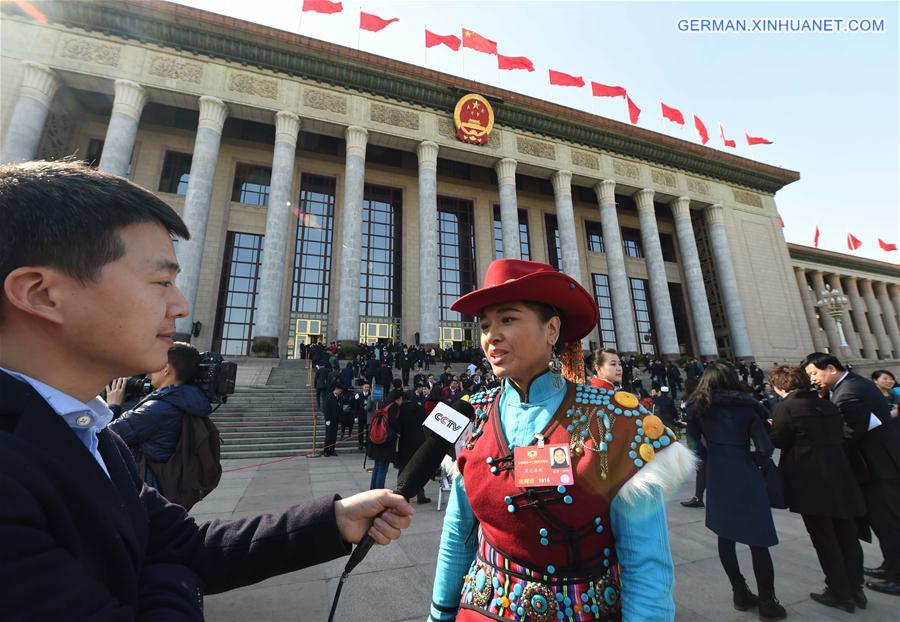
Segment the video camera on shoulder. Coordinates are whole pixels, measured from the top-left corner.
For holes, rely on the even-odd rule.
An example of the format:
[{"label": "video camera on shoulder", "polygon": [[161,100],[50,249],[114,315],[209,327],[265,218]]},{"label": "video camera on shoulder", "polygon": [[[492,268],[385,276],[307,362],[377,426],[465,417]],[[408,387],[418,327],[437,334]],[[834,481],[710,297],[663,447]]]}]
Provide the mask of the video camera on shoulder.
[{"label": "video camera on shoulder", "polygon": [[220,405],[227,402],[228,395],[233,394],[235,390],[237,367],[237,363],[225,361],[220,353],[208,351],[201,353],[197,373],[192,383],[203,391],[211,403]]}]

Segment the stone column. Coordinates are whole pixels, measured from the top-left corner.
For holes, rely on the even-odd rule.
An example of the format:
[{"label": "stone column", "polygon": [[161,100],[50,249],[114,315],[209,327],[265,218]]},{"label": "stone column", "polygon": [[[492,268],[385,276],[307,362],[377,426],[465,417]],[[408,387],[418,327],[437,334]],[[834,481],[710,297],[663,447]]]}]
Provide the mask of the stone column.
[{"label": "stone column", "polygon": [[653,199],[655,192],[651,189],[644,189],[634,194],[639,215],[643,251],[648,274],[650,294],[660,356],[664,360],[676,360],[680,355],[679,345],[668,287],[668,283],[657,225]]},{"label": "stone column", "polygon": [[724,223],[724,207],[720,204],[715,204],[706,209],[706,217],[710,235],[710,244],[714,262],[719,281],[719,286],[725,310],[726,320],[729,328],[734,358],[741,360],[752,360],[753,356],[748,333],[728,239]]},{"label": "stone column", "polygon": [[690,198],[681,196],[670,203],[674,218],[681,257],[682,268],[691,309],[692,318],[701,360],[705,361],[716,360],[718,356],[717,344],[702,273],[690,212]]},{"label": "stone column", "polygon": [[515,174],[517,163],[515,159],[505,158],[496,163],[495,168],[498,180],[502,234],[504,254],[504,258],[521,259],[521,255]]},{"label": "stone column", "polygon": [[[561,251],[560,263],[561,271],[582,284],[581,266],[579,254],[571,187],[572,172],[565,170],[561,170],[553,174],[550,179],[553,188]],[[586,337],[582,339],[582,349],[589,349],[589,341]]]},{"label": "stone column", "polygon": [[109,122],[98,170],[120,176],[127,176],[141,114],[148,97],[143,87],[132,81],[119,79],[115,83],[115,95],[112,114]]},{"label": "stone column", "polygon": [[895,311],[895,315],[897,318],[899,324],[900,322],[900,285],[894,284],[890,286],[891,294],[891,299],[893,303]]},{"label": "stone column", "polygon": [[365,157],[368,133],[366,129],[358,126],[349,126],[346,131],[346,152],[343,207],[343,213],[341,223],[341,254],[337,340],[354,344],[359,342],[359,315],[361,251],[362,243],[361,233],[363,213],[365,170]]},{"label": "stone column", "polygon": [[188,302],[190,315],[176,320],[177,337],[187,339],[190,334],[198,287],[215,172],[219,153],[222,129],[228,114],[228,107],[221,99],[203,95],[199,99],[200,107],[199,122],[194,146],[187,190],[184,205],[183,219],[191,235],[190,240],[180,240],[176,246],[176,254],[181,267],[176,283]]},{"label": "stone column", "polygon": [[31,160],[35,158],[49,110],[50,103],[60,83],[56,73],[47,66],[29,61],[23,61],[24,73],[18,97],[6,130],[0,155],[0,163],[16,163]]},{"label": "stone column", "polygon": [[[851,322],[851,315],[849,307],[843,310],[841,318],[842,329],[850,351],[847,355],[851,358],[857,358],[860,356],[861,342]],[[828,276],[828,282],[832,289],[836,289],[843,294],[847,293],[842,285],[840,276],[836,274],[832,274]]]},{"label": "stone column", "polygon": [[[832,317],[822,308],[818,306],[818,311],[819,317],[826,335],[830,353],[840,358],[844,355],[836,325]],[[819,271],[814,271],[810,273],[813,286],[814,304],[820,300],[825,289],[824,274]]]},{"label": "stone column", "polygon": [[890,340],[887,335],[881,314],[881,310],[874,293],[871,279],[863,279],[861,282],[861,290],[866,306],[868,316],[880,353],[880,358],[885,359],[892,358],[892,345]]},{"label": "stone column", "polygon": [[275,345],[275,356],[279,352],[278,340],[282,327],[282,303],[285,265],[288,248],[289,228],[292,203],[294,169],[296,145],[301,123],[298,115],[287,111],[280,111],[275,116],[276,131],[266,220],[265,243],[262,255],[260,278],[260,292],[254,317],[253,341],[267,341]]},{"label": "stone column", "polygon": [[824,352],[826,348],[826,344],[823,338],[816,315],[815,301],[812,296],[806,277],[806,270],[803,268],[795,268],[795,274],[800,295],[812,339],[814,350],[818,352]]},{"label": "stone column", "polygon": [[437,186],[436,167],[439,148],[435,142],[427,141],[418,144],[417,151],[419,172],[418,181],[419,215],[419,263],[420,285],[419,297],[420,307],[420,343],[435,346],[439,343],[440,302],[439,295],[438,221],[437,208]]},{"label": "stone column", "polygon": [[638,353],[637,332],[630,286],[626,271],[622,239],[618,221],[615,200],[615,180],[604,180],[594,185],[594,190],[598,199],[602,231],[607,259],[608,277],[615,329],[617,350],[623,355],[634,355]]},{"label": "stone column", "polygon": [[[877,360],[876,343],[867,319],[863,302],[859,292],[857,278],[851,276],[845,278],[844,282],[846,287],[845,292],[850,302],[850,309],[854,323],[860,338],[863,352],[863,357],[866,359]],[[816,296],[820,295],[817,291]]]},{"label": "stone column", "polygon": [[900,358],[900,326],[898,326],[898,319],[895,315],[895,311],[890,301],[887,289],[887,284],[879,281],[874,284],[874,290],[881,308],[883,321],[893,347],[894,359]]}]

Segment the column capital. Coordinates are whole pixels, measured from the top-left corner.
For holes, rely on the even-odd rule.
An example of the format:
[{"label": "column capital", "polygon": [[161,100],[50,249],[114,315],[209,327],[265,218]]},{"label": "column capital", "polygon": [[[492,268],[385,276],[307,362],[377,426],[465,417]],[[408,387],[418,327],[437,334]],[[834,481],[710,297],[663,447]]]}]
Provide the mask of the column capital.
[{"label": "column capital", "polygon": [[896,296],[900,296],[900,285],[896,284],[890,284],[889,287],[889,292],[892,297]]},{"label": "column capital", "polygon": [[368,131],[364,128],[360,126],[348,126],[345,132],[346,148],[347,156],[354,156],[365,157],[368,135]]},{"label": "column capital", "polygon": [[20,89],[21,95],[30,97],[38,101],[48,108],[50,105],[50,101],[58,88],[60,83],[57,73],[45,65],[30,61],[23,61],[24,73]]},{"label": "column capital", "polygon": [[873,287],[873,281],[868,278],[859,278],[858,281],[861,287],[864,294],[868,292],[874,292]]},{"label": "column capital", "polygon": [[600,204],[602,205],[611,203],[615,205],[615,194],[616,182],[613,180],[602,180],[594,185],[594,190]]},{"label": "column capital", "polygon": [[275,114],[275,123],[276,129],[275,142],[284,142],[296,147],[296,144],[301,126],[301,121],[298,115],[289,111],[280,111]]},{"label": "column capital", "polygon": [[713,204],[705,209],[705,214],[709,225],[719,225],[724,224],[724,208],[722,204]]},{"label": "column capital", "polygon": [[567,170],[560,170],[551,175],[550,180],[554,190],[554,194],[558,196],[570,196],[572,193],[571,186],[572,172]]},{"label": "column capital", "polygon": [[517,160],[510,158],[503,158],[495,164],[495,169],[498,179],[498,184],[515,184],[515,176],[517,164]]},{"label": "column capital", "polygon": [[439,150],[438,144],[432,141],[424,141],[417,145],[416,151],[418,159],[418,164],[420,169],[432,170],[436,170],[437,159]]},{"label": "column capital", "polygon": [[842,278],[846,278],[848,283],[856,284],[858,280],[856,276],[848,275],[847,275]]},{"label": "column capital", "polygon": [[805,276],[807,272],[806,268],[795,266],[794,268],[795,274],[801,275],[805,277]]},{"label": "column capital", "polygon": [[654,211],[654,206],[653,202],[654,194],[654,190],[650,189],[642,189],[635,193],[634,197],[638,211]]},{"label": "column capital", "polygon": [[199,98],[200,106],[200,112],[198,128],[208,128],[218,133],[222,132],[223,126],[228,114],[228,107],[221,99],[211,96],[202,96]]},{"label": "column capital", "polygon": [[113,108],[113,113],[117,112],[128,116],[136,120],[139,120],[144,106],[147,100],[147,94],[144,88],[139,84],[129,80],[119,79],[115,81],[115,92]]},{"label": "column capital", "polygon": [[669,204],[675,219],[690,219],[690,197],[678,197],[670,202]]},{"label": "column capital", "polygon": [[880,281],[874,281],[873,284],[875,292],[879,296],[883,294],[886,295],[888,294],[887,283]]}]

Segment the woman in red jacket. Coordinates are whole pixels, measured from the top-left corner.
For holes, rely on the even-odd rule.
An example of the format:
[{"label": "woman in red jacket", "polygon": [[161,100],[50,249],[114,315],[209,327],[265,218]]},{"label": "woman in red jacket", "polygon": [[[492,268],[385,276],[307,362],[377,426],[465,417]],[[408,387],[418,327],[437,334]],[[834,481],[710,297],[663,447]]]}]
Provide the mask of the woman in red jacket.
[{"label": "woman in red jacket", "polygon": [[609,348],[602,348],[594,352],[594,368],[596,375],[590,382],[590,386],[596,388],[603,388],[609,390],[620,388],[622,377],[622,365],[618,354],[616,350]]}]

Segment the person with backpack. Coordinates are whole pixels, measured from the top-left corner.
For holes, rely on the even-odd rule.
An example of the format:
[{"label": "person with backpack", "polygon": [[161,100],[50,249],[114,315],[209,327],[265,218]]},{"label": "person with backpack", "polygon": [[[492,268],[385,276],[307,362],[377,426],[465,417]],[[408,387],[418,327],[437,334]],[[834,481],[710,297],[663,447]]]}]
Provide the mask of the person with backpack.
[{"label": "person with backpack", "polygon": [[318,412],[323,412],[324,402],[328,392],[329,382],[329,375],[332,370],[330,365],[326,362],[317,367],[314,378],[314,385],[316,393],[316,407]]},{"label": "person with backpack", "polygon": [[400,410],[405,400],[403,390],[394,390],[387,394],[382,406],[374,411],[368,425],[368,443],[367,456],[373,460],[373,469],[370,489],[377,489],[384,488],[387,474],[390,465],[396,458],[396,442]]},{"label": "person with backpack", "polygon": [[[151,375],[151,381],[154,391],[136,405],[109,424],[108,428],[119,435],[128,446],[139,466],[144,460],[144,467],[140,475],[147,484],[159,488],[159,483],[152,469],[146,463],[165,463],[172,457],[182,432],[182,416],[209,417],[212,408],[204,392],[192,383],[198,371],[200,355],[195,347],[187,343],[176,342],[168,349],[166,366]],[[121,379],[107,388],[107,403],[113,411],[120,406],[124,398],[125,382]],[[161,490],[166,497],[168,490]]]}]

